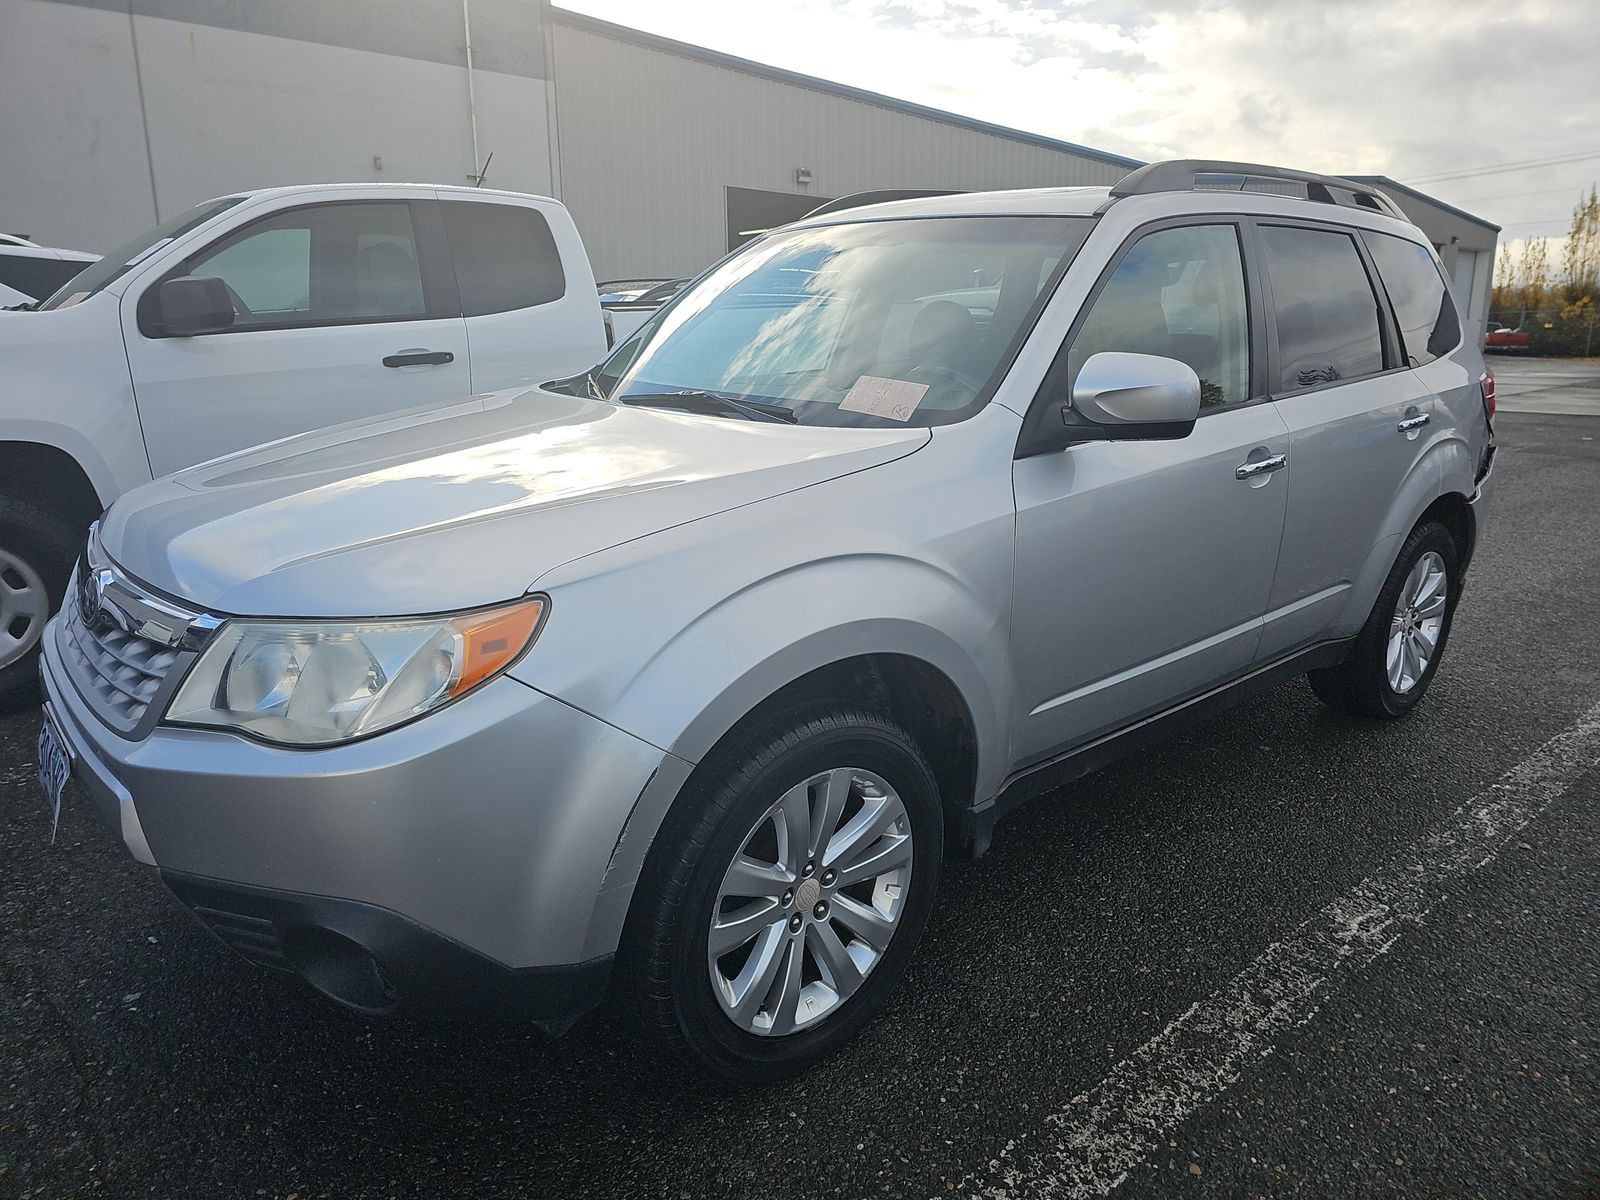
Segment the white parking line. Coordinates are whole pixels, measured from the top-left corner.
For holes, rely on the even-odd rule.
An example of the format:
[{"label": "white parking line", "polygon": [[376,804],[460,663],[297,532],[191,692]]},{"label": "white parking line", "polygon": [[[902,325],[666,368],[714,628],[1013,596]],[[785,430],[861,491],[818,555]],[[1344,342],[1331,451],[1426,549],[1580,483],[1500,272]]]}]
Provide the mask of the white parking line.
[{"label": "white parking line", "polygon": [[1260,955],[1221,989],[1193,1006],[1113,1069],[1100,1083],[1046,1118],[1042,1132],[1008,1143],[1000,1157],[962,1181],[961,1193],[989,1197],[1077,1198],[1107,1195],[1183,1120],[1238,1081],[1252,1061],[1272,1052],[1276,1035],[1309,1022],[1341,980],[1369,965],[1395,945],[1407,927],[1421,923],[1452,880],[1472,873],[1494,859],[1508,840],[1562,795],[1583,772],[1600,763],[1600,703],[1461,807],[1447,824],[1398,855]]}]

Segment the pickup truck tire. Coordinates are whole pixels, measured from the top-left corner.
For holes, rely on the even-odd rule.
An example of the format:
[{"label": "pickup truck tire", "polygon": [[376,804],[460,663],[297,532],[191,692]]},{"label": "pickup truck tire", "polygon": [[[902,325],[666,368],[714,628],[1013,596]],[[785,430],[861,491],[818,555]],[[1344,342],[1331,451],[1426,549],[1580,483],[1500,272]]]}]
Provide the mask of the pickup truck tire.
[{"label": "pickup truck tire", "polygon": [[39,644],[45,622],[60,607],[81,539],[63,520],[29,502],[0,495],[0,712],[12,711],[37,698]]},{"label": "pickup truck tire", "polygon": [[[714,752],[671,814],[650,853],[625,934],[619,974],[647,1030],[665,1049],[724,1079],[746,1084],[774,1081],[804,1068],[849,1040],[879,1011],[909,960],[929,915],[942,855],[943,817],[935,775],[912,736],[880,714],[832,704],[813,704],[774,715]],[[759,861],[769,874],[740,890],[735,882],[738,869]],[[760,929],[741,942],[733,927]],[[730,949],[714,957],[724,938]],[[899,865],[877,873],[892,858]]]},{"label": "pickup truck tire", "polygon": [[1420,525],[1407,537],[1347,660],[1339,666],[1310,672],[1308,678],[1316,697],[1333,709],[1353,715],[1379,719],[1402,718],[1421,701],[1443,658],[1460,589],[1459,551],[1445,526],[1431,521]]}]

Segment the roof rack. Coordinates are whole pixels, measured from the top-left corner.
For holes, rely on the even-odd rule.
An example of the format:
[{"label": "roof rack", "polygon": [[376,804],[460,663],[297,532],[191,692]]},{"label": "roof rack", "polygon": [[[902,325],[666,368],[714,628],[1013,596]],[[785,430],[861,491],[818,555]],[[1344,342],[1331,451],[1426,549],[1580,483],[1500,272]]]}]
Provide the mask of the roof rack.
[{"label": "roof rack", "polygon": [[1369,209],[1404,220],[1409,220],[1395,202],[1379,189],[1347,179],[1266,165],[1216,160],[1182,159],[1155,162],[1135,170],[1111,187],[1110,196],[1114,199],[1135,195],[1198,190],[1200,175],[1224,176],[1229,183],[1237,179],[1241,191],[1250,179],[1305,184],[1307,199],[1317,202]]},{"label": "roof rack", "polygon": [[950,190],[926,190],[885,189],[857,192],[840,198],[827,201],[806,214],[804,219],[864,206],[903,200],[961,194]]}]

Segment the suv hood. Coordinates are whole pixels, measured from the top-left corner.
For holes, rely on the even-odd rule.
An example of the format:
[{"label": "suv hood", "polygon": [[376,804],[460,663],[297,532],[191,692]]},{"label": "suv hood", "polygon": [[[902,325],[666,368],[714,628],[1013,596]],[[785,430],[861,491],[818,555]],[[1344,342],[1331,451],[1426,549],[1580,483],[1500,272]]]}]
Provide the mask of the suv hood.
[{"label": "suv hood", "polygon": [[927,429],[808,428],[623,406],[536,390],[499,393],[305,434],[205,463],[142,487],[116,501],[101,521],[105,552],[132,576],[181,600],[221,614],[316,617],[400,615],[454,610],[515,598],[553,567],[628,540],[902,457],[927,444]]}]

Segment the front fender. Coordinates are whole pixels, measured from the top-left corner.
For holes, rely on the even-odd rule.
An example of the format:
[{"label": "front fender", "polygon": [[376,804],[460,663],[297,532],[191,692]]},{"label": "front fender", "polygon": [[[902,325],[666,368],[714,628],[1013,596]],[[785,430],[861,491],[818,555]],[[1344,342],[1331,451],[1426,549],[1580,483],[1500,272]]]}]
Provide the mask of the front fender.
[{"label": "front fender", "polygon": [[70,456],[82,468],[102,504],[108,504],[125,490],[149,480],[150,474],[114,297],[101,294],[68,308],[38,312],[0,313],[0,423],[4,440],[49,446]]},{"label": "front fender", "polygon": [[619,544],[548,572],[535,585],[551,599],[551,613],[537,642],[512,670],[514,677],[671,753],[620,829],[595,914],[590,949],[600,954],[619,932],[648,848],[694,764],[761,702],[817,668],[862,655],[902,655],[923,662],[949,679],[966,704],[975,730],[977,797],[992,796],[1005,772],[1011,674],[1008,651],[1014,530],[1009,454],[1016,418],[1002,414],[940,431],[925,447],[901,459]]},{"label": "front fender", "polygon": [[[738,722],[765,699],[814,670],[861,653],[898,654],[915,658],[945,673],[967,702],[976,732],[978,796],[994,795],[1004,770],[999,749],[1004,743],[1001,712],[984,665],[944,631],[903,617],[868,617],[813,630],[787,646],[770,643],[764,657],[741,673],[712,674],[696,668],[726,646],[722,631],[737,630],[740,637],[760,618],[760,601],[778,598],[785,588],[819,581],[808,571],[805,578],[753,589],[742,600],[723,606],[688,630],[639,677],[618,708],[619,722],[656,721],[672,751],[639,799],[618,838],[592,918],[586,955],[607,954],[619,939],[633,891],[660,826],[678,798],[692,768]],[[901,569],[878,563],[878,572],[857,559],[850,566],[853,579],[870,572],[884,578]],[[967,607],[965,623],[976,637],[982,637],[984,621],[975,608]],[[648,698],[664,694],[682,707],[664,713]],[[675,738],[664,734],[691,712],[693,716]],[[696,682],[685,691],[673,685],[692,676]]]}]

